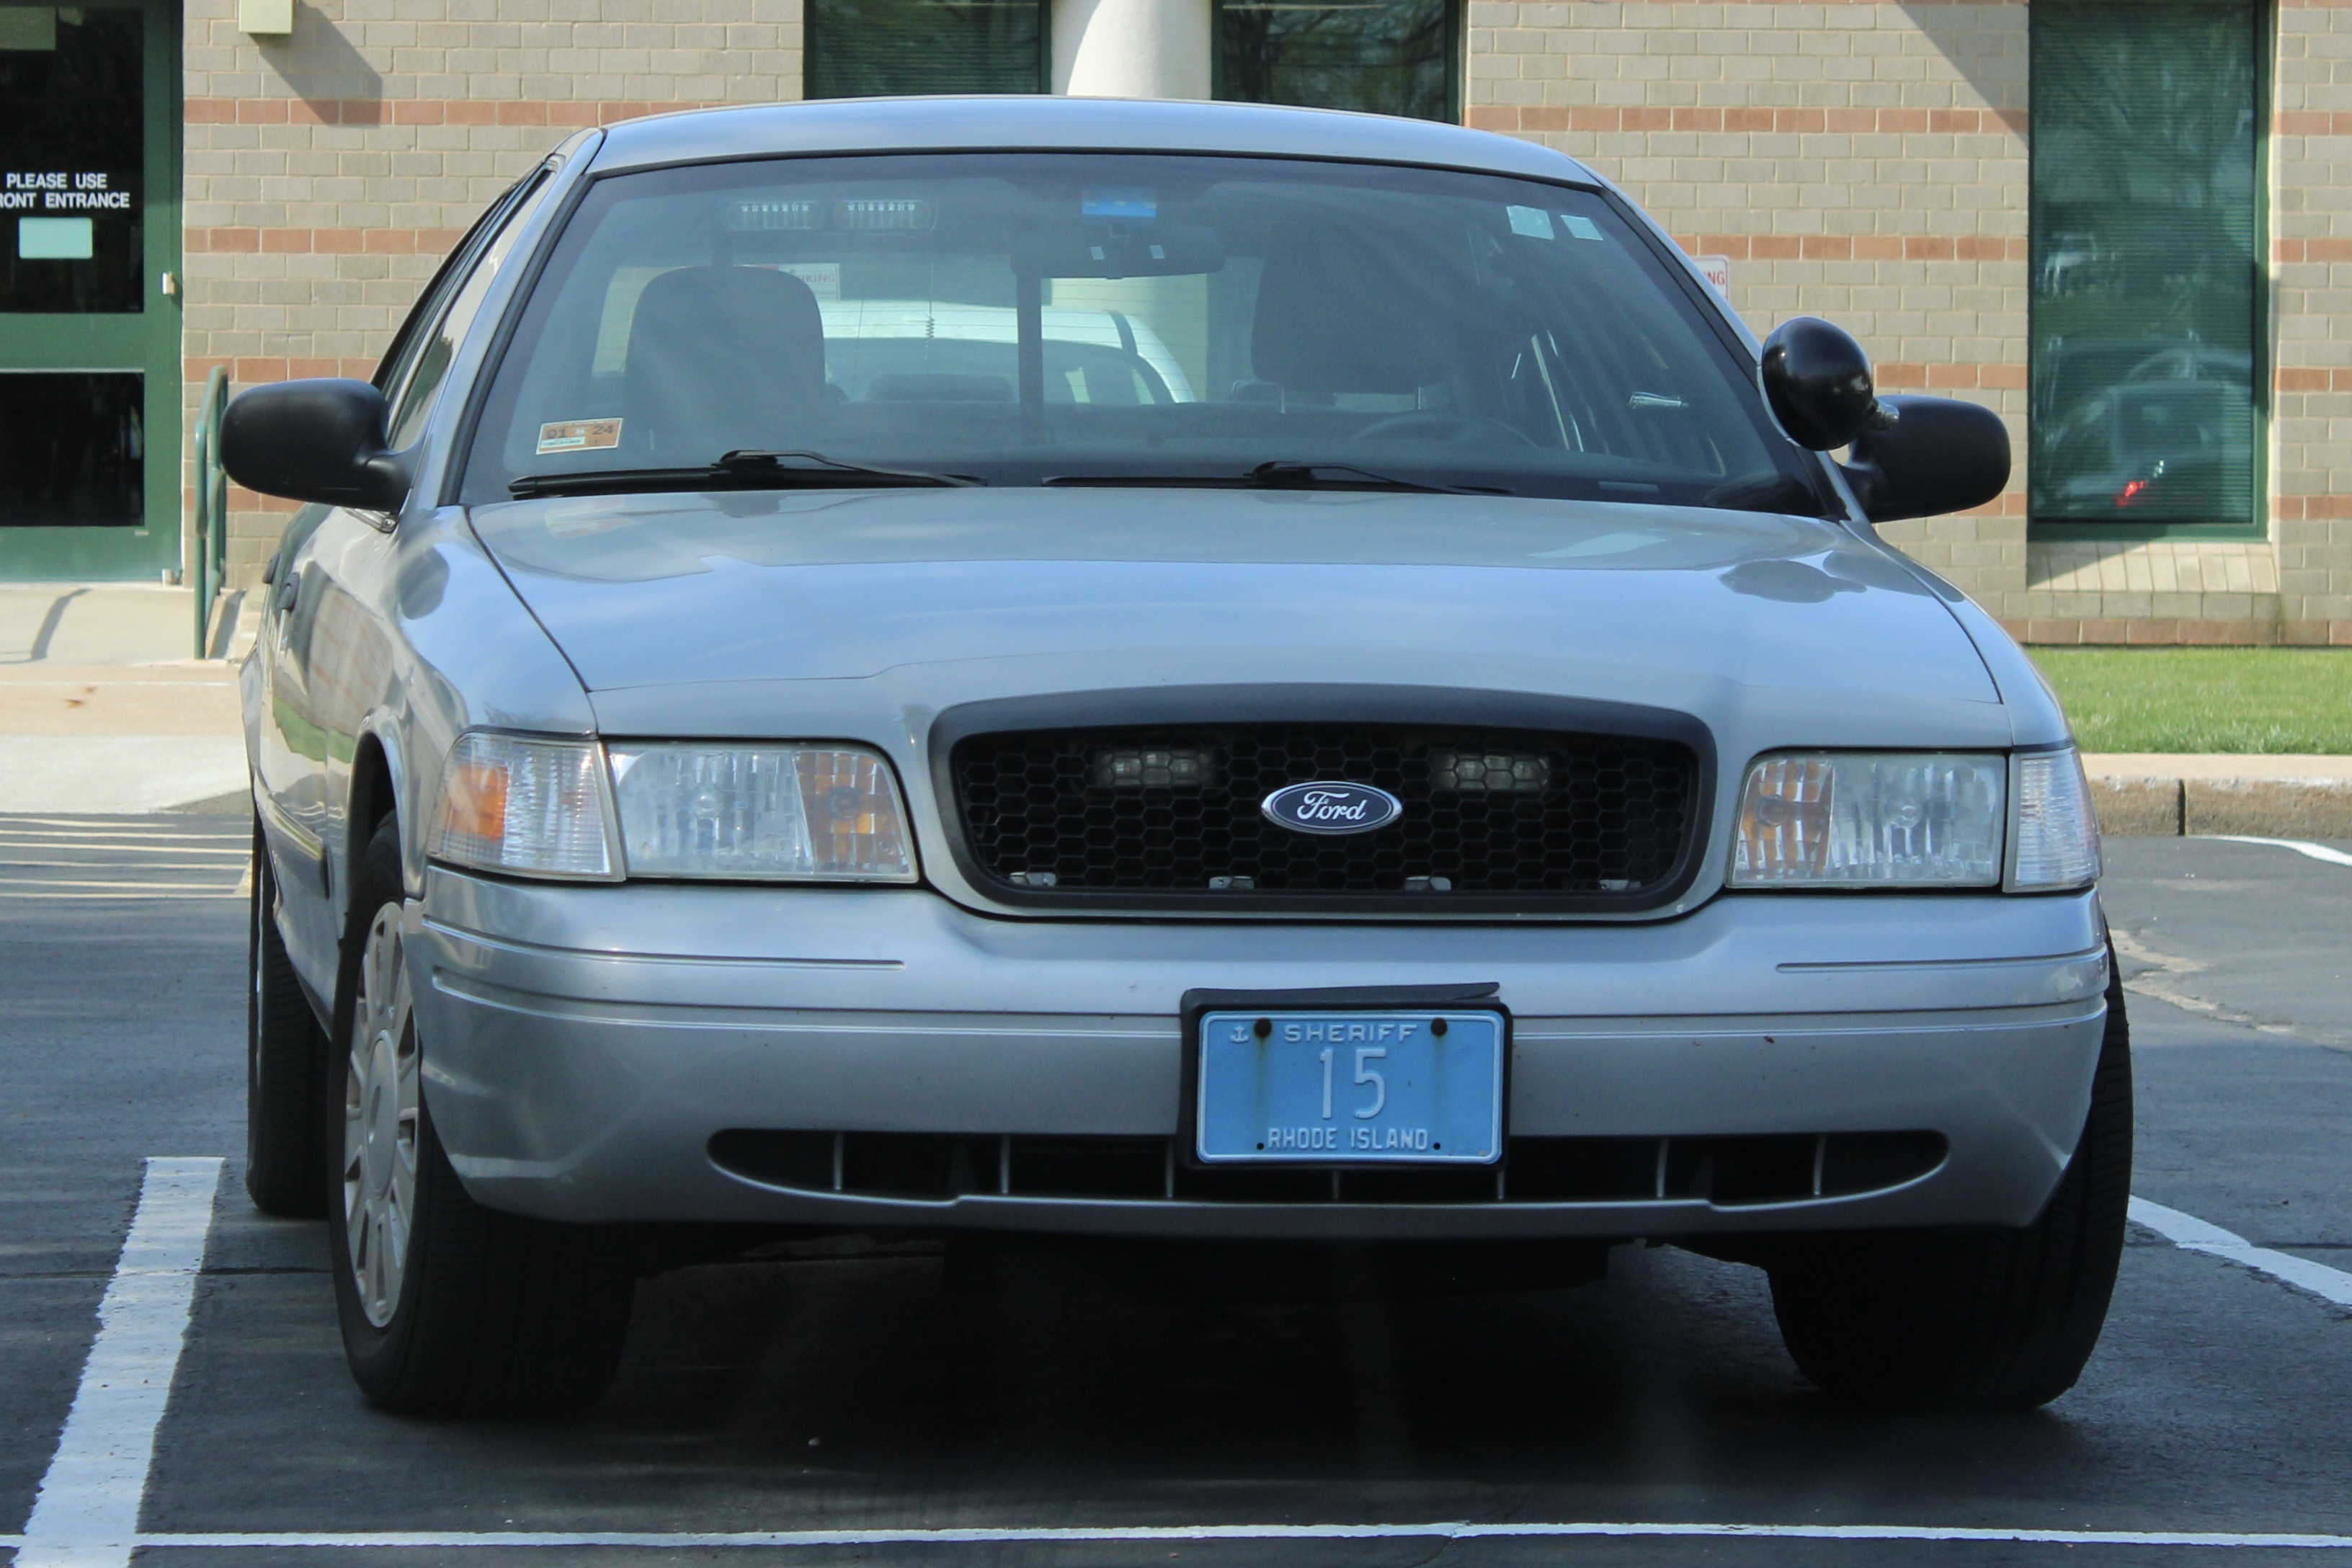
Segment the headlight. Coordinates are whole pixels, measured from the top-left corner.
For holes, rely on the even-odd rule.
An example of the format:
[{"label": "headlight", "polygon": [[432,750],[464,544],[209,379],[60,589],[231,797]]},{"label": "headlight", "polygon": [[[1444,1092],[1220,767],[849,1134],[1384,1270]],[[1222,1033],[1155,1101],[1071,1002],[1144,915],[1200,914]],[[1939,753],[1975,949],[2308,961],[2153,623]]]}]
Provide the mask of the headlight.
[{"label": "headlight", "polygon": [[615,744],[609,751],[625,868],[633,876],[709,879],[913,882],[918,875],[896,780],[886,759],[866,749],[824,744],[733,745],[690,743]]},{"label": "headlight", "polygon": [[1752,763],[1742,791],[1730,882],[1735,887],[1817,888],[1990,887],[2000,885],[2009,761],[1999,754],[1826,752],[1776,755]]},{"label": "headlight", "polygon": [[598,751],[594,742],[530,739],[473,731],[461,737],[449,754],[429,845],[433,858],[465,866],[510,874],[566,879],[616,879]]},{"label": "headlight", "polygon": [[2019,753],[2012,758],[2014,806],[2010,864],[2006,886],[2012,890],[2051,890],[2080,887],[2096,879],[2102,869],[2098,831],[2079,753],[2070,745],[2063,750]]}]

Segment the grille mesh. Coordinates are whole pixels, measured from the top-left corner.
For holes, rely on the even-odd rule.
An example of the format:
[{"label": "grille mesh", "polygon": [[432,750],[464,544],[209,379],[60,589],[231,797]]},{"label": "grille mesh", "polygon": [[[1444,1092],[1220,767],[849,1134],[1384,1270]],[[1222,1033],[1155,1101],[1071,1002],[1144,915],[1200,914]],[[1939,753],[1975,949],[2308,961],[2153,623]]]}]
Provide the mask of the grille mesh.
[{"label": "grille mesh", "polygon": [[[951,752],[951,771],[967,845],[982,874],[1037,899],[1116,892],[1184,896],[1241,893],[1328,896],[1643,897],[1675,876],[1691,826],[1698,763],[1689,748],[1670,741],[1505,729],[1297,724],[993,733],[965,737]],[[1317,780],[1373,784],[1399,797],[1405,810],[1394,824],[1357,836],[1303,835],[1265,820],[1259,805],[1275,789]]]}]

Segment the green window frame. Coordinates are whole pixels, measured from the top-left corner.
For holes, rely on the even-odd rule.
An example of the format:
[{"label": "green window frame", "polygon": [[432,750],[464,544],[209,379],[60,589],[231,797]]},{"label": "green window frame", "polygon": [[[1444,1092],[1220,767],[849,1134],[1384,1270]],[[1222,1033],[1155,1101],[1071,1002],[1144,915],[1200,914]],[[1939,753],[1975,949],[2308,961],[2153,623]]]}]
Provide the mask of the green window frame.
[{"label": "green window frame", "polygon": [[1047,90],[1050,64],[1046,0],[808,0],[804,9],[803,93],[809,99],[965,93],[1041,93]]},{"label": "green window frame", "polygon": [[1297,0],[1213,0],[1213,97],[1221,100],[1360,110],[1458,123],[1461,118],[1463,0],[1355,0],[1324,8],[1300,5]]},{"label": "green window frame", "polygon": [[2248,538],[2265,534],[2269,387],[2266,184],[2270,11],[2265,0],[2035,0],[2031,8],[2032,190],[2029,291],[2029,535],[2038,539]]}]

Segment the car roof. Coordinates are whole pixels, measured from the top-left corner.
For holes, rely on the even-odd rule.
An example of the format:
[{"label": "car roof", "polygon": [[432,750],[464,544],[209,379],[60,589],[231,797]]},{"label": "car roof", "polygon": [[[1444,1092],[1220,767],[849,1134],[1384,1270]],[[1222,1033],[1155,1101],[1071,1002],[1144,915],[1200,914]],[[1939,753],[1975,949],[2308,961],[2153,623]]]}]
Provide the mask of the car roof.
[{"label": "car roof", "polygon": [[1022,149],[1263,154],[1430,165],[1591,184],[1595,176],[1574,160],[1532,142],[1437,122],[1375,115],[1265,105],[994,94],[991,96],[838,100],[698,110],[621,122],[609,128],[591,164],[593,173],[772,154]]}]

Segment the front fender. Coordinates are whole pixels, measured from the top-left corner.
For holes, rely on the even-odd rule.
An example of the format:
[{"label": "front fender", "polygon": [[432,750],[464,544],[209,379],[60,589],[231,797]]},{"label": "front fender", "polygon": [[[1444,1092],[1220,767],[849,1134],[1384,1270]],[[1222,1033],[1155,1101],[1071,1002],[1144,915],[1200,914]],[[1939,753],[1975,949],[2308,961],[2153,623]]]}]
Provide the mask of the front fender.
[{"label": "front fender", "polygon": [[372,732],[379,737],[402,823],[404,879],[412,892],[423,889],[426,825],[448,750],[467,728],[487,727],[556,735],[588,736],[595,732],[594,717],[582,681],[477,538],[461,509],[450,506],[404,520],[401,560],[386,586],[382,612],[395,628],[396,668],[388,673],[378,711],[371,714]]}]

